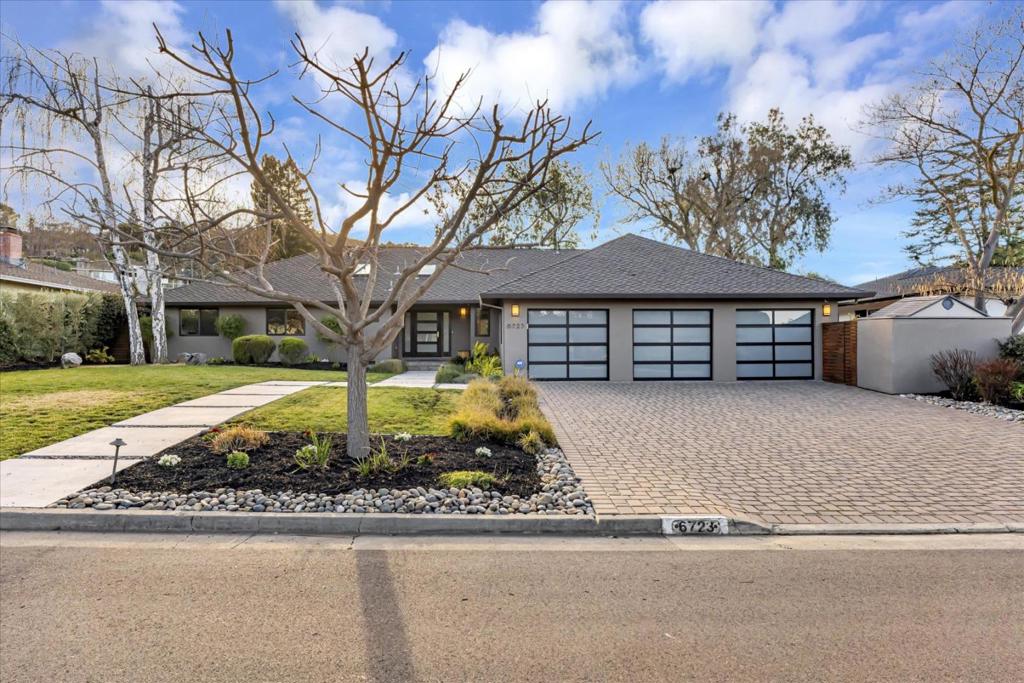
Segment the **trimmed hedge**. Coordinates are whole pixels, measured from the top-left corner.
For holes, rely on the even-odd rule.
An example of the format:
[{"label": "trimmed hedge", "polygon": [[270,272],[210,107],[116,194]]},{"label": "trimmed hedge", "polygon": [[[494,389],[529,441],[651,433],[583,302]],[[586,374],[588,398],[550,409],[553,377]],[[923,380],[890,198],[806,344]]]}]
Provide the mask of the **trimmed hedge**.
[{"label": "trimmed hedge", "polygon": [[303,339],[291,337],[286,337],[279,342],[278,349],[279,358],[282,364],[288,366],[301,364],[307,361],[309,354],[309,349],[308,345]]},{"label": "trimmed hedge", "polygon": [[232,354],[235,362],[239,364],[262,364],[268,362],[276,347],[274,340],[266,335],[247,335],[236,338],[232,343]]}]

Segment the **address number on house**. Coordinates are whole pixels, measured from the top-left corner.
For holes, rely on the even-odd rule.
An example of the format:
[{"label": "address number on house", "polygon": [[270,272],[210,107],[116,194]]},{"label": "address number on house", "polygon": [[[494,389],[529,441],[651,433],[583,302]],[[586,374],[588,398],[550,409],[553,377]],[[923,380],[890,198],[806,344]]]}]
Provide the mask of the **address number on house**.
[{"label": "address number on house", "polygon": [[662,527],[664,535],[728,535],[728,519],[720,516],[711,516],[709,517],[662,517]]}]

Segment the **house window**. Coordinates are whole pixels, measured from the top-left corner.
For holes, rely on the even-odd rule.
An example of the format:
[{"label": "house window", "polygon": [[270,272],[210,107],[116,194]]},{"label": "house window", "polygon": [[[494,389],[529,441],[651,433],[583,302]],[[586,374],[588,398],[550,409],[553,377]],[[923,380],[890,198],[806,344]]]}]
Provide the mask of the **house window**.
[{"label": "house window", "polygon": [[480,309],[477,313],[475,335],[478,337],[489,337],[491,333],[491,328],[490,311],[485,309]]},{"label": "house window", "polygon": [[269,335],[294,335],[303,336],[305,333],[305,320],[299,312],[291,308],[268,308],[266,311],[266,333]]},{"label": "house window", "polygon": [[217,331],[215,325],[219,311],[215,308],[193,308],[179,310],[179,336],[217,336]]}]

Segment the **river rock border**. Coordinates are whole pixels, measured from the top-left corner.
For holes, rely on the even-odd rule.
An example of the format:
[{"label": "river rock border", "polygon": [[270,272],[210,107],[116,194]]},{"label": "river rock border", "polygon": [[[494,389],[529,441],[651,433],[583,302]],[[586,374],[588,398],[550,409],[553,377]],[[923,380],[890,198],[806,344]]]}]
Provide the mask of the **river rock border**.
[{"label": "river rock border", "polygon": [[537,470],[542,482],[542,490],[526,499],[477,488],[459,489],[440,489],[419,487],[410,489],[358,489],[343,494],[331,495],[320,493],[286,491],[269,494],[259,490],[238,490],[227,488],[181,494],[170,492],[136,492],[108,486],[87,489],[67,496],[48,507],[68,509],[121,510],[125,509],[286,513],[306,512],[341,513],[498,514],[593,515],[592,503],[561,450],[554,447],[537,456]]},{"label": "river rock border", "polygon": [[908,398],[938,406],[952,408],[1013,422],[1024,422],[1024,410],[1018,410],[990,404],[970,401],[961,401],[937,396],[914,394],[901,394],[901,398]]}]

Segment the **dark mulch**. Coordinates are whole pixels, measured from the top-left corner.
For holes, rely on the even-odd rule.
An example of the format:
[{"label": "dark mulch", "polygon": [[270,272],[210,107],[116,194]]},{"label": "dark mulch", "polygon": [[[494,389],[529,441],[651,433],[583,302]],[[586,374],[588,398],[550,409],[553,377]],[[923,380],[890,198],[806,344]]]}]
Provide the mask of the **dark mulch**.
[{"label": "dark mulch", "polygon": [[[407,450],[412,463],[396,472],[365,479],[357,477],[345,452],[345,434],[334,434],[329,468],[325,471],[303,471],[294,462],[294,451],[310,442],[303,434],[295,432],[271,432],[269,444],[250,452],[250,466],[242,471],[226,467],[226,456],[213,453],[203,437],[195,437],[168,449],[156,456],[124,470],[117,475],[117,486],[134,491],[164,491],[180,493],[195,491],[212,491],[218,488],[259,489],[267,493],[292,490],[296,492],[336,494],[359,488],[387,488],[440,487],[437,477],[442,473],[457,470],[479,470],[493,474],[502,481],[494,488],[506,494],[527,497],[540,490],[540,481],[536,471],[536,457],[499,443],[480,440],[458,442],[449,437],[431,436],[415,436],[409,442],[398,442],[389,437],[384,437],[395,463]],[[156,462],[164,452],[181,456],[181,463],[174,467],[162,467]],[[476,456],[475,449],[484,445],[492,451],[491,457]],[[433,460],[428,464],[418,464],[417,458],[428,454]],[[379,446],[381,438],[374,436],[370,442]]]}]

